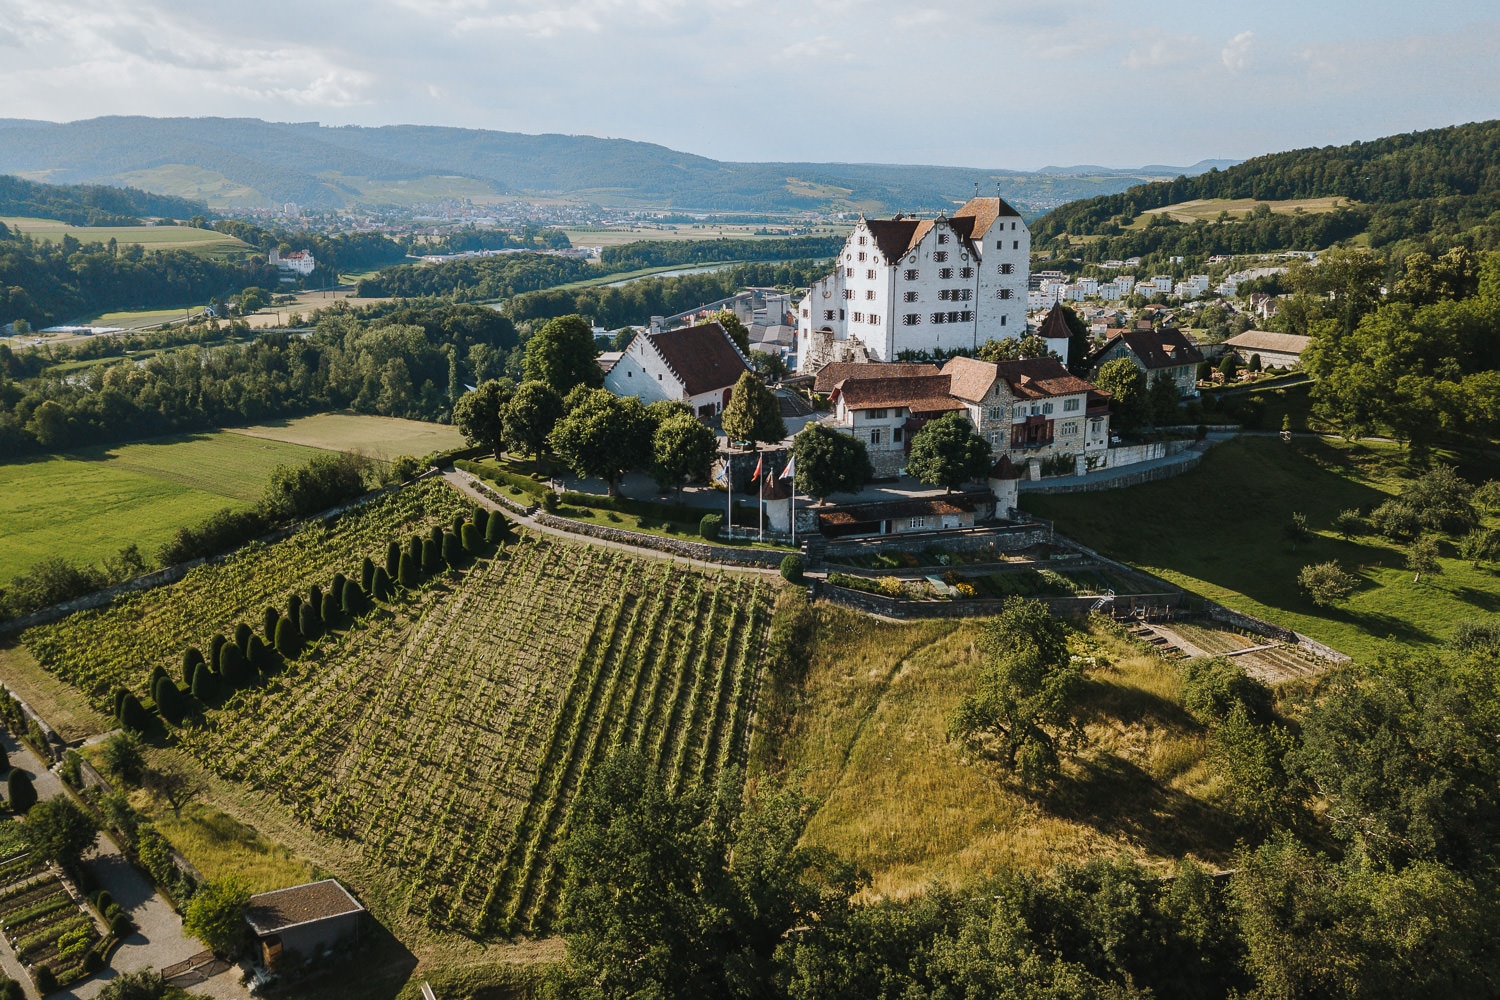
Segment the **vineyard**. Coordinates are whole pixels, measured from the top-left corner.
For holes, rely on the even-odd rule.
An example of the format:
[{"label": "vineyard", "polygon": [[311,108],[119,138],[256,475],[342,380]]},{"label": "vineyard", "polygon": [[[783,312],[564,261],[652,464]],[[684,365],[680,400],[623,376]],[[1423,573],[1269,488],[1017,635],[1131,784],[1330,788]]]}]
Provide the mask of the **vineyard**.
[{"label": "vineyard", "polygon": [[385,903],[432,925],[482,936],[546,930],[554,913],[560,881],[552,850],[565,831],[571,802],[589,771],[616,744],[643,748],[657,763],[664,781],[675,787],[714,781],[743,752],[756,658],[769,617],[770,588],[756,580],[705,576],[664,563],[527,535],[502,557],[480,565],[452,592],[438,592],[419,610],[378,620],[346,633],[313,670],[296,664],[286,683],[241,692],[203,728],[186,734],[183,745],[217,774],[272,795],[306,827],[356,845],[366,860],[399,875],[400,885]]},{"label": "vineyard", "polygon": [[186,645],[206,645],[213,632],[232,631],[237,622],[258,623],[264,605],[283,605],[288,593],[307,590],[313,582],[325,583],[334,571],[356,569],[364,557],[383,552],[388,540],[441,523],[471,506],[442,482],[429,481],[383,496],[330,522],[309,523],[275,545],[249,544],[222,562],[197,568],[175,585],[121,598],[101,612],[76,614],[51,625],[26,631],[23,640],[41,665],[86,694],[107,715],[113,691],[121,686],[142,692],[153,665],[175,670]]}]

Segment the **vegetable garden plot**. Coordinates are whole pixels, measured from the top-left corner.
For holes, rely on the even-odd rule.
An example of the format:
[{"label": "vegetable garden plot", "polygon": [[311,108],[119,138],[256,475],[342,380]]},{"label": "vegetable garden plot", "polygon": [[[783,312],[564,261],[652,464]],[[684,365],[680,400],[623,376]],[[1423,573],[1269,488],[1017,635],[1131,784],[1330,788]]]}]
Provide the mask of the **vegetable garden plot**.
[{"label": "vegetable garden plot", "polygon": [[364,859],[397,875],[383,902],[434,925],[482,935],[545,931],[553,917],[561,880],[553,850],[565,835],[572,802],[589,773],[616,744],[640,747],[659,764],[663,779],[679,787],[713,781],[742,754],[754,672],[770,615],[771,587],[760,579],[706,575],[661,561],[526,534],[499,559],[480,562],[461,579],[326,641],[313,664],[295,664],[274,684],[240,692],[200,728],[183,733],[183,746],[221,776],[259,788],[310,829],[353,846]]},{"label": "vegetable garden plot", "polygon": [[85,956],[101,942],[101,936],[93,919],[80,906],[55,870],[29,855],[22,855],[0,864],[0,930],[22,963],[31,968],[33,977],[42,966],[48,968],[60,985],[66,985],[86,976]]},{"label": "vegetable garden plot", "polygon": [[389,540],[402,538],[470,510],[473,505],[441,481],[429,480],[386,495],[331,522],[307,524],[277,544],[249,544],[221,562],[196,568],[176,584],[120,598],[109,609],[72,615],[54,624],[30,629],[22,639],[43,667],[82,690],[105,714],[111,714],[112,692],[121,685],[140,692],[152,667],[159,664],[176,676],[183,648],[194,644],[207,649],[207,639],[216,632],[231,634],[237,622],[257,628],[265,605],[284,607],[288,593],[306,593],[311,584],[327,585],[335,571],[354,572],[366,556],[379,558]]}]

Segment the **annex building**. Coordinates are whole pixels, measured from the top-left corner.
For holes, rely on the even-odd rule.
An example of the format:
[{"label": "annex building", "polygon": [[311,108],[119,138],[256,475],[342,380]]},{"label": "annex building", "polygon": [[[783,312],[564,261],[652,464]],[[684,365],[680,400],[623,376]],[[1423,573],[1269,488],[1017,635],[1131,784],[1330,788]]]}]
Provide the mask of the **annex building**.
[{"label": "annex building", "polygon": [[686,404],[701,418],[709,418],[721,412],[728,403],[732,388],[743,373],[753,370],[730,336],[718,322],[670,330],[653,329],[635,336],[624,352],[605,352],[598,359],[604,374],[604,386],[617,396],[635,396],[647,404],[660,400],[679,401]]},{"label": "annex building", "polygon": [[974,198],[949,217],[927,218],[860,219],[837,259],[835,271],[813,284],[796,309],[798,370],[813,374],[828,363],[851,361],[894,361],[903,351],[974,350],[987,341],[1025,337],[1030,245],[1030,232],[1018,212],[1000,197]]}]

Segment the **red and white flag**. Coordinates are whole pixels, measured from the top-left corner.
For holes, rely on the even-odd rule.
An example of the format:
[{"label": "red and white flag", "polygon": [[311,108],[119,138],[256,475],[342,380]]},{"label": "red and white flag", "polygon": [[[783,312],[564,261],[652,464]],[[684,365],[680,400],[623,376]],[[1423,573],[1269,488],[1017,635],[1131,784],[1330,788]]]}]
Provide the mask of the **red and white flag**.
[{"label": "red and white flag", "polygon": [[764,453],[760,452],[756,468],[751,478],[752,483],[753,482],[757,481],[762,474],[764,458]]},{"label": "red and white flag", "polygon": [[788,461],[786,466],[780,475],[779,479],[785,479],[790,478],[794,475],[795,465],[795,456],[793,455]]}]

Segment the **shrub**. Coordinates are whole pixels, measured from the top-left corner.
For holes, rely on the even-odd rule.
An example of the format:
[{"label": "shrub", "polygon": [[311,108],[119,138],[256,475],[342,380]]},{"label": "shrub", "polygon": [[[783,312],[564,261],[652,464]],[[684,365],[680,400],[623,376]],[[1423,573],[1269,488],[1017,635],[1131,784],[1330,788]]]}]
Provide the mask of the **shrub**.
[{"label": "shrub", "polygon": [[444,532],[444,528],[439,525],[433,525],[430,529],[427,538],[433,545],[438,547],[440,552]]},{"label": "shrub", "polygon": [[210,645],[210,650],[207,661],[216,668],[219,666],[223,649],[227,642],[226,638],[221,634],[215,634],[211,640]]},{"label": "shrub", "polygon": [[298,620],[299,630],[305,641],[312,641],[320,637],[323,631],[324,624],[318,612],[310,602],[301,606]]},{"label": "shrub", "polygon": [[1322,563],[1305,565],[1300,571],[1298,577],[1299,588],[1309,595],[1314,604],[1324,608],[1347,599],[1359,586],[1359,578],[1346,571],[1335,561],[1330,560]]},{"label": "shrub", "polygon": [[1488,621],[1465,621],[1458,626],[1452,640],[1453,647],[1463,654],[1481,654],[1493,657],[1500,657],[1500,620]]},{"label": "shrub", "polygon": [[237,646],[228,646],[222,658],[218,673],[227,689],[231,690],[244,684],[249,678],[250,670],[248,660]]},{"label": "shrub", "polygon": [[420,565],[423,538],[419,535],[413,535],[408,541],[406,545],[406,555]]},{"label": "shrub", "polygon": [[382,601],[389,601],[391,597],[391,578],[384,566],[376,567],[376,569],[371,590],[371,596]]},{"label": "shrub", "polygon": [[215,701],[219,694],[219,678],[207,665],[203,665],[195,673],[191,691],[195,699],[204,704],[209,704]]},{"label": "shrub", "polygon": [[253,634],[252,630],[246,623],[240,623],[236,625],[234,636],[234,644],[238,647],[242,654],[247,652],[249,640]]},{"label": "shrub", "polygon": [[4,774],[10,770],[10,766],[8,754],[2,746],[0,746],[0,774]]},{"label": "shrub", "polygon": [[258,635],[253,635],[250,641],[246,659],[251,669],[256,672],[265,673],[269,671],[272,666],[269,647],[261,639]]},{"label": "shrub", "polygon": [[414,479],[422,470],[421,464],[415,457],[408,455],[398,455],[391,460],[390,469],[390,478],[396,482],[408,482]]},{"label": "shrub", "polygon": [[471,520],[476,530],[481,538],[485,537],[489,518],[489,512],[487,508],[475,504]]},{"label": "shrub", "polygon": [[341,622],[342,601],[336,597],[334,591],[323,596],[321,617],[326,628],[331,629],[338,627]]},{"label": "shrub", "polygon": [[310,589],[309,598],[307,602],[321,618],[323,603],[323,594],[322,590],[318,585],[314,584]]},{"label": "shrub", "polygon": [[[442,546],[442,560],[447,563],[450,568],[456,569],[463,563],[465,552],[458,535],[444,532]],[[460,531],[464,527],[473,527],[460,524]]]},{"label": "shrub", "polygon": [[347,578],[342,572],[336,572],[333,578],[329,593],[333,595],[336,599],[341,599],[343,591]]},{"label": "shrub", "polygon": [[[182,676],[184,683],[191,683],[192,674],[197,664],[204,662],[203,654],[195,647],[189,647],[184,650],[182,661]],[[268,626],[268,634],[271,634],[270,630],[272,626]]]},{"label": "shrub", "polygon": [[265,643],[274,644],[276,626],[280,618],[280,614],[275,607],[267,606],[263,612],[263,636]]},{"label": "shrub", "polygon": [[550,490],[542,495],[541,504],[544,511],[550,514],[557,511],[559,504],[559,499],[557,494]]},{"label": "shrub", "polygon": [[422,549],[422,569],[424,574],[429,576],[440,571],[442,566],[440,542],[430,538],[423,540]]},{"label": "shrub", "polygon": [[399,570],[399,562],[402,550],[400,544],[395,541],[390,541],[387,547],[385,561],[385,570],[388,577],[396,578]]},{"label": "shrub", "polygon": [[134,694],[126,691],[121,699],[118,720],[124,729],[143,734],[150,726],[150,717]]},{"label": "shrub", "polygon": [[699,523],[699,533],[701,537],[709,541],[718,541],[723,523],[723,516],[718,514],[703,515]]},{"label": "shrub", "polygon": [[288,597],[287,616],[294,623],[300,621],[300,611],[302,604],[302,599],[299,594],[294,593]]},{"label": "shrub", "polygon": [[1417,511],[1408,504],[1398,499],[1390,499],[1381,504],[1371,513],[1371,522],[1376,531],[1383,536],[1395,541],[1407,540],[1415,537],[1421,531],[1421,519]]},{"label": "shrub", "polygon": [[147,683],[146,690],[152,693],[153,698],[156,687],[160,680],[168,677],[167,671],[158,664],[152,668]]},{"label": "shrub", "polygon": [[[294,658],[300,653],[301,643],[301,637],[293,620],[289,618],[282,618],[277,625],[275,636],[275,648],[283,656],[287,658]],[[193,691],[196,695],[196,683]]]},{"label": "shrub", "polygon": [[111,918],[109,925],[111,934],[117,939],[122,940],[130,936],[136,927],[127,915],[122,912]]},{"label": "shrub", "polygon": [[50,967],[44,964],[34,967],[31,971],[32,980],[39,993],[44,996],[58,989],[58,982],[55,975]]},{"label": "shrub", "polygon": [[1219,722],[1226,718],[1237,705],[1242,706],[1253,722],[1262,723],[1270,721],[1272,703],[1270,689],[1260,681],[1247,675],[1239,665],[1227,658],[1217,657],[1211,659],[1195,658],[1184,661],[1185,682],[1184,705],[1191,713],[1205,723]]},{"label": "shrub", "polygon": [[374,577],[376,568],[372,559],[366,557],[363,561],[361,569],[361,577],[360,586],[365,594],[373,594]]},{"label": "shrub", "polygon": [[113,903],[113,899],[108,890],[100,890],[92,900],[97,911],[102,914],[105,909]]},{"label": "shrub", "polygon": [[1351,508],[1342,511],[1333,519],[1332,526],[1344,541],[1349,541],[1354,537],[1363,533],[1365,526],[1364,520],[1357,509]]},{"label": "shrub", "polygon": [[784,579],[793,583],[798,583],[802,581],[804,573],[804,563],[801,556],[794,554],[788,554],[780,563],[780,573]]},{"label": "shrub", "polygon": [[466,522],[465,517],[461,514],[454,514],[451,519],[449,529],[454,536],[461,536],[463,526]]},{"label": "shrub", "polygon": [[187,707],[175,682],[169,677],[163,676],[158,681],[153,693],[160,714],[165,720],[173,725],[180,725],[186,712]]},{"label": "shrub", "polygon": [[502,543],[508,528],[508,520],[500,511],[492,511],[488,517],[484,536],[487,543],[498,544]]},{"label": "shrub", "polygon": [[401,557],[399,567],[399,581],[402,586],[408,589],[414,589],[420,585],[421,579],[420,562],[408,552],[404,552]]},{"label": "shrub", "polygon": [[11,810],[18,814],[25,814],[37,802],[37,794],[31,779],[27,773],[18,769],[12,769],[7,780],[7,795]]},{"label": "shrub", "polygon": [[103,958],[99,951],[94,948],[91,948],[84,953],[82,963],[82,968],[85,974],[91,975],[98,972],[102,969],[104,962]]},{"label": "shrub", "polygon": [[346,582],[343,593],[341,610],[346,619],[352,620],[363,617],[369,610],[369,606],[365,591],[351,580]]}]

